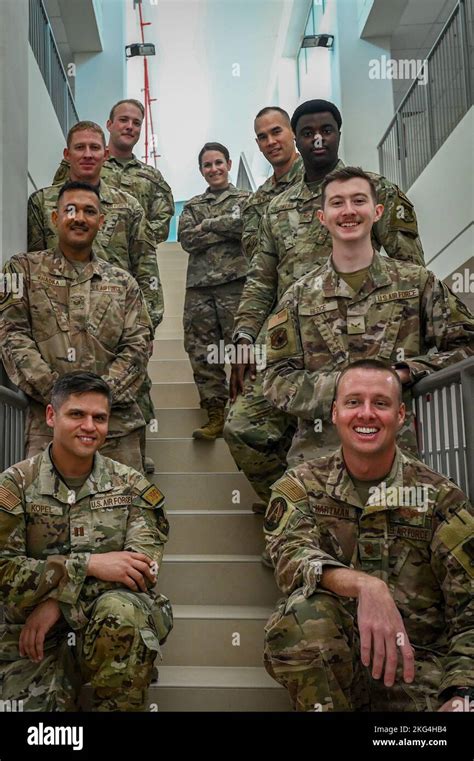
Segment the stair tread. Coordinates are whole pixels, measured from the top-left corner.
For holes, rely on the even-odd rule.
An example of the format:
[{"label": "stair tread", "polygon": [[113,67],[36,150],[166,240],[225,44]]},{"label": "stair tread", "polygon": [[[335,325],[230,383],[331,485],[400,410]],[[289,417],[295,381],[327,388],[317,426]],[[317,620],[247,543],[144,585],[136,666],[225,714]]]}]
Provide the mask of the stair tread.
[{"label": "stair tread", "polygon": [[173,605],[173,613],[175,619],[234,619],[267,620],[273,611],[272,607],[254,606],[235,606],[213,605]]},{"label": "stair tread", "polygon": [[201,687],[228,688],[232,689],[239,688],[258,688],[283,689],[278,683],[269,676],[263,667],[199,667],[177,666],[159,666],[159,680],[157,684],[152,683],[151,687]]}]

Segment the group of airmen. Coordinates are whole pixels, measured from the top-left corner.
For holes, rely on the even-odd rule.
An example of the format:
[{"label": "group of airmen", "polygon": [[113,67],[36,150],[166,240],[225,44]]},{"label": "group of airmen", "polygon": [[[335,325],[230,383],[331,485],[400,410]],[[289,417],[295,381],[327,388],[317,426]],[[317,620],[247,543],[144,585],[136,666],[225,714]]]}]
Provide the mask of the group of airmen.
[{"label": "group of airmen", "polygon": [[[343,116],[332,102],[314,99],[299,105],[292,117],[279,107],[263,107],[254,120],[257,145],[274,172],[253,195],[230,184],[231,161],[227,147],[215,141],[204,144],[197,162],[208,189],[184,204],[177,237],[189,254],[184,315],[185,346],[207,420],[192,436],[210,441],[223,435],[236,462],[260,497],[253,510],[264,513],[265,558],[283,595],[265,629],[264,664],[270,675],[287,689],[293,708],[299,711],[457,711],[474,709],[474,519],[468,499],[454,483],[421,463],[412,411],[412,387],[424,376],[473,355],[474,319],[465,305],[425,266],[415,211],[405,193],[382,176],[343,164],[338,155]],[[155,246],[166,238],[174,209],[171,193],[161,174],[132,156],[144,116],[140,102],[128,99],[115,105],[108,121],[109,147],[98,124],[82,121],[70,130],[62,164],[51,187],[32,193],[28,208],[28,253],[13,256],[4,267],[4,281],[23,285],[0,293],[0,347],[7,374],[29,397],[25,459],[0,476],[0,586],[6,614],[0,641],[2,699],[23,699],[26,710],[75,710],[81,683],[91,681],[94,711],[144,710],[156,655],[173,625],[170,604],[155,588],[168,527],[161,491],[146,479],[145,424],[153,417],[147,363],[164,309]],[[234,349],[229,384],[222,349]]]}]

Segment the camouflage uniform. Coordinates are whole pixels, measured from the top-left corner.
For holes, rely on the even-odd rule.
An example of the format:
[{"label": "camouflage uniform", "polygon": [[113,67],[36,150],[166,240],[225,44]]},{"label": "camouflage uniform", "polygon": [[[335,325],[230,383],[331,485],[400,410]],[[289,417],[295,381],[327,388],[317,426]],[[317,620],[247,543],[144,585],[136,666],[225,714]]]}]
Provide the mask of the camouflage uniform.
[{"label": "camouflage uniform", "polygon": [[[154,233],[156,245],[166,240],[169,232],[170,221],[174,214],[175,210],[171,189],[159,170],[141,161],[133,155],[130,159],[124,160],[111,156],[105,161],[101,171],[101,177],[108,185],[125,192],[134,197],[144,209],[146,217]],[[61,185],[69,179],[69,163],[63,159],[53,179],[53,184]]]},{"label": "camouflage uniform", "polygon": [[16,273],[22,279],[23,291],[21,298],[13,293],[0,304],[0,342],[3,362],[10,379],[30,397],[26,436],[27,451],[30,456],[38,451],[51,439],[51,430],[45,423],[45,410],[54,381],[63,374],[79,369],[95,372],[103,377],[111,388],[113,399],[108,438],[111,446],[119,446],[111,441],[123,437],[129,446],[115,450],[127,465],[134,463],[137,469],[141,468],[140,454],[131,445],[129,434],[135,439],[140,428],[144,426],[143,416],[135,399],[145,374],[152,328],[140,289],[131,275],[93,255],[91,261],[79,272],[58,249],[15,255],[6,264],[4,270],[7,274]]},{"label": "camouflage uniform", "polygon": [[[208,188],[205,193],[194,197],[185,204],[180,218],[178,238],[184,250],[189,253],[183,322],[185,349],[189,356],[202,407],[207,408],[214,402],[224,407],[228,397],[227,383],[223,362],[208,362],[208,345],[219,347],[221,341],[231,345],[233,321],[239,303],[247,268],[247,263],[241,247],[242,220],[241,211],[249,193],[230,184],[227,189],[219,193],[214,193]],[[202,232],[193,231],[198,224],[202,225]]]},{"label": "camouflage uniform", "polygon": [[260,224],[270,202],[273,198],[285,191],[302,177],[304,172],[304,164],[299,154],[290,169],[277,180],[273,174],[250,196],[242,211],[242,244],[244,252],[250,263],[257,249]]},{"label": "camouflage uniform", "polygon": [[[246,333],[259,343],[265,342],[266,320],[275,303],[296,280],[325,262],[333,249],[329,231],[319,223],[316,212],[321,208],[321,182],[307,184],[303,176],[271,202],[261,222],[258,250],[253,259],[234,325],[234,339],[239,332]],[[286,465],[285,454],[291,444],[296,422],[288,415],[284,415],[265,401],[262,390],[262,376],[258,374],[254,384],[247,378],[244,390],[231,407],[224,431],[224,436],[236,462],[246,475],[261,498],[268,503],[271,484],[284,472]],[[412,204],[400,190],[385,178],[373,173],[368,173],[376,183],[378,203],[383,203],[385,207],[382,217],[372,228],[373,245],[377,249],[383,246],[390,258],[424,264],[422,248],[418,235],[416,217]],[[335,169],[341,168],[345,165],[340,160]]]},{"label": "camouflage uniform", "polygon": [[[105,217],[104,222],[95,239],[94,246],[96,253],[103,259],[129,272],[136,280],[141,288],[152,323],[154,331],[162,320],[164,307],[163,296],[158,267],[154,234],[138,201],[129,194],[115,188],[101,180],[99,187],[102,213]],[[60,186],[52,186],[37,191],[30,196],[28,203],[28,250],[33,251],[53,248],[58,245],[57,231],[51,220],[51,212],[56,208]],[[154,417],[154,406],[150,396],[151,382],[147,375],[144,385],[137,395],[137,400],[146,422]]]},{"label": "camouflage uniform", "polygon": [[[265,639],[265,665],[269,673],[288,690],[296,711],[342,711],[365,710],[392,711],[435,711],[444,701],[440,693],[452,686],[474,685],[473,511],[464,494],[455,485],[417,460],[398,449],[392,468],[377,493],[377,486],[364,505],[338,451],[330,457],[309,461],[290,471],[275,485],[265,519],[267,548],[275,564],[277,584],[285,595],[267,624]],[[355,599],[339,596],[321,588],[319,581],[325,568],[352,568],[385,580],[401,615],[411,644],[415,649],[415,681],[409,685],[402,681],[400,662],[394,687],[387,688],[372,678],[369,670],[361,665]],[[409,494],[423,486],[424,499],[420,503]]]},{"label": "camouflage uniform", "polygon": [[[363,286],[356,294],[334,269],[331,258],[320,268],[300,279],[286,292],[268,323],[266,350],[267,367],[264,373],[263,389],[268,400],[283,411],[297,416],[299,425],[287,458],[290,464],[330,453],[339,444],[336,430],[330,421],[337,373],[356,360],[369,357],[384,360],[394,365],[408,366],[413,384],[429,373],[460,361],[474,353],[474,318],[464,304],[432,273],[420,266],[388,259],[375,252]],[[404,448],[418,452],[411,407],[411,394],[409,389],[403,397],[408,410],[406,423],[399,435]]]},{"label": "camouflage uniform", "polygon": [[[86,574],[90,554],[128,550],[144,554],[160,565],[169,528],[163,507],[163,495],[140,474],[132,469],[96,454],[92,473],[78,491],[68,488],[51,462],[49,450],[13,466],[0,475],[0,598],[5,607],[5,623],[0,626],[0,675],[2,700],[23,700],[26,711],[75,711],[81,685],[90,681],[93,689],[93,711],[145,711],[145,700],[159,646],[173,626],[170,603],[152,587],[147,593],[136,593],[116,582],[106,582]],[[21,630],[28,616],[36,606],[49,598],[58,601],[62,615],[46,636],[44,658],[39,664],[20,656],[18,647]]]}]

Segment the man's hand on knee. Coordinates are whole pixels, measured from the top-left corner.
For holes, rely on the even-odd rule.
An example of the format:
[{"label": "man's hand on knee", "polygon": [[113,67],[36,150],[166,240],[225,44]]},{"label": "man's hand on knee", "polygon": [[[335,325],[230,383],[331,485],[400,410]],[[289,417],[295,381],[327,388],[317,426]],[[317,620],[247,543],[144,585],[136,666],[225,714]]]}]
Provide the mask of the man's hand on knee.
[{"label": "man's hand on knee", "polygon": [[101,580],[122,583],[133,591],[147,592],[147,578],[152,585],[156,582],[155,563],[145,554],[126,551],[91,554],[86,574]]},{"label": "man's hand on knee", "polygon": [[403,678],[406,683],[414,681],[415,667],[414,652],[412,648],[400,613],[385,582],[365,574],[359,574],[367,578],[360,579],[358,599],[358,622],[360,637],[361,660],[364,666],[369,667],[372,659],[372,675],[375,679],[379,679],[384,671],[384,683],[386,687],[391,687],[395,681],[398,659],[398,648],[401,652],[403,664]]},{"label": "man's hand on knee", "polygon": [[[249,340],[241,337],[236,343],[236,347],[238,354],[238,358],[243,360],[232,364],[231,374],[229,386],[229,397],[231,403],[235,402],[238,395],[244,391],[244,379],[247,369],[253,382],[256,378],[256,365],[255,361],[251,361],[253,357],[253,343]],[[246,352],[244,347],[248,347]]]},{"label": "man's hand on knee", "polygon": [[19,640],[19,652],[22,657],[27,657],[34,662],[40,662],[44,656],[44,641],[46,635],[62,615],[58,602],[53,599],[48,599],[37,606],[27,618],[24,627],[22,628]]}]

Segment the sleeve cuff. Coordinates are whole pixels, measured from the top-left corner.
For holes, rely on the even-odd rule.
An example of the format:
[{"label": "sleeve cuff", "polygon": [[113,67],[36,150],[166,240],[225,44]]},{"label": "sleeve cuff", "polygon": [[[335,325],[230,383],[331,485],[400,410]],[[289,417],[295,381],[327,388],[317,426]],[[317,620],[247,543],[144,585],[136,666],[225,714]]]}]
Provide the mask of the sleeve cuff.
[{"label": "sleeve cuff", "polygon": [[67,581],[59,587],[55,594],[50,595],[60,603],[65,603],[69,605],[75,605],[80,595],[81,590],[87,574],[87,569],[90,557],[90,553],[73,553],[67,559],[65,564],[67,575]]},{"label": "sleeve cuff", "polygon": [[322,577],[323,571],[325,567],[338,567],[346,569],[349,567],[332,558],[327,558],[320,560],[312,560],[308,562],[303,571],[303,595],[307,598],[311,596],[320,586],[320,582]]}]

